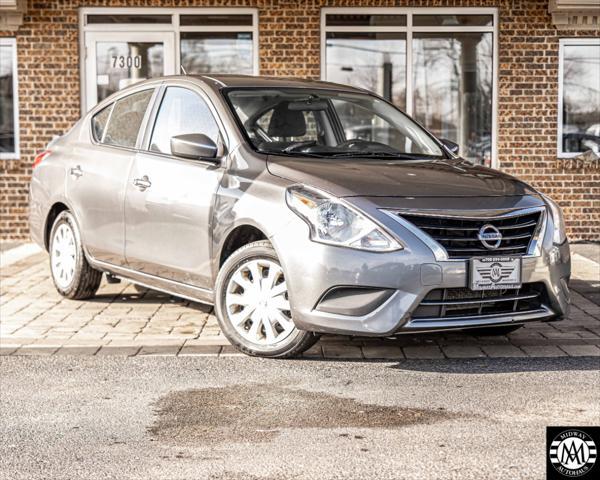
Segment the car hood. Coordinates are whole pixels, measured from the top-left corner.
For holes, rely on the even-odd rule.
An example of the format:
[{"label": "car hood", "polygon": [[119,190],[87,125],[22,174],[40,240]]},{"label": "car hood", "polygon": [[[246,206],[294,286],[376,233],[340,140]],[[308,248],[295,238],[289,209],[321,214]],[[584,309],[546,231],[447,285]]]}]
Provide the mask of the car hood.
[{"label": "car hood", "polygon": [[269,156],[267,163],[268,169],[271,174],[299,183],[321,189],[339,197],[361,196],[382,197],[475,197],[498,196],[519,196],[537,193],[533,188],[511,176],[489,168],[474,165],[461,159],[428,161],[381,160],[377,159],[326,159],[294,158],[279,156]]}]

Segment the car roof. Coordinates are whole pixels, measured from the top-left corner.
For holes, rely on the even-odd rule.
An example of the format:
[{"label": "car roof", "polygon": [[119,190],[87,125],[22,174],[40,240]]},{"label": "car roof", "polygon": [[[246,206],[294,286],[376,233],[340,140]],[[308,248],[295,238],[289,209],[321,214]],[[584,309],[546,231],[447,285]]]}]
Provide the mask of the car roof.
[{"label": "car roof", "polygon": [[359,89],[345,85],[316,80],[298,78],[284,77],[258,76],[244,75],[221,74],[219,75],[201,75],[200,78],[206,81],[210,79],[218,82],[227,87],[302,87],[309,88],[313,87],[324,88],[340,88],[354,90]]},{"label": "car roof", "polygon": [[226,88],[305,88],[322,89],[358,93],[373,93],[364,89],[336,83],[315,80],[294,78],[261,76],[226,74],[216,74],[214,75],[174,75],[151,78],[134,84],[119,90],[100,102],[87,113],[93,115],[112,102],[128,95],[133,91],[149,86],[176,81],[186,81],[200,84],[216,91]]},{"label": "car roof", "polygon": [[363,92],[366,90],[345,85],[329,82],[307,79],[303,79],[287,77],[280,77],[260,76],[229,74],[216,74],[212,75],[179,75],[165,76],[161,78],[153,78],[151,81],[190,80],[198,80],[216,89],[232,87],[243,88],[260,87],[269,88],[314,88],[338,90],[357,92]]}]

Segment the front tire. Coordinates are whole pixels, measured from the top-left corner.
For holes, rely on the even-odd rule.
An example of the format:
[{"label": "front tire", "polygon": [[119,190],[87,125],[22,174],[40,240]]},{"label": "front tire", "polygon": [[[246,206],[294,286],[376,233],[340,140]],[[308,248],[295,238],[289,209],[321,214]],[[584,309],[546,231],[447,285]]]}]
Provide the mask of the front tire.
[{"label": "front tire", "polygon": [[234,346],[243,353],[253,356],[287,358],[297,356],[312,346],[319,339],[315,334],[297,329],[292,320],[289,296],[283,270],[274,249],[268,241],[257,241],[242,247],[233,253],[226,261],[218,274],[215,291],[215,312],[223,333]]},{"label": "front tire", "polygon": [[67,298],[81,300],[93,297],[100,285],[103,273],[92,268],[87,261],[82,246],[78,227],[72,214],[68,211],[63,211],[57,217],[53,225],[50,235],[50,243],[49,248],[52,279],[57,290],[61,295]]}]

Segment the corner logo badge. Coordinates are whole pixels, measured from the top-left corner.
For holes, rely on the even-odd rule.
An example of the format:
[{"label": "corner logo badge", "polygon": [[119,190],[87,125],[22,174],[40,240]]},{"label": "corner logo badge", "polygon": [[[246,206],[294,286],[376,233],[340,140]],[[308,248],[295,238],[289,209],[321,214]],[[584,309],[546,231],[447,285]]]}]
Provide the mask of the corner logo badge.
[{"label": "corner logo badge", "polygon": [[593,467],[596,461],[597,453],[597,448],[595,443],[591,436],[584,432],[576,429],[569,429],[563,431],[554,437],[550,445],[549,454],[550,461],[555,470],[561,475],[568,478],[575,478],[580,477],[588,473]]},{"label": "corner logo badge", "polygon": [[484,224],[478,232],[477,237],[486,248],[490,250],[494,250],[501,246],[502,237],[503,238],[501,233],[494,225],[488,224]]}]

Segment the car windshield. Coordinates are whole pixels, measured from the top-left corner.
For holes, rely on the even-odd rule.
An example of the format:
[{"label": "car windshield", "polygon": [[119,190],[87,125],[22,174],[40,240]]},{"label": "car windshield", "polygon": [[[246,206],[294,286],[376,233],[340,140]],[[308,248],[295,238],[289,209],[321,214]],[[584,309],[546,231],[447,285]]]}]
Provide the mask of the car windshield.
[{"label": "car windshield", "polygon": [[233,110],[254,148],[260,152],[281,155],[299,155],[324,158],[341,157],[361,157],[411,159],[444,158],[444,152],[435,140],[425,130],[403,113],[388,103],[372,95],[366,94],[303,88],[236,88],[226,90],[225,94]]}]

